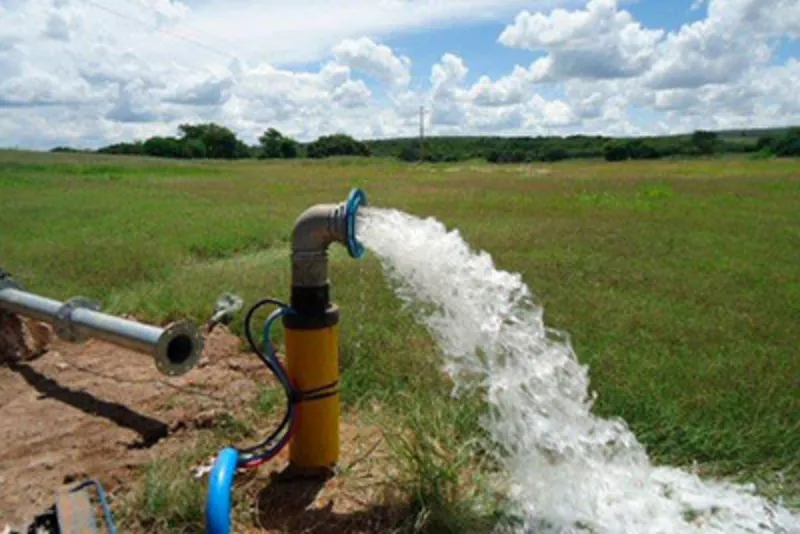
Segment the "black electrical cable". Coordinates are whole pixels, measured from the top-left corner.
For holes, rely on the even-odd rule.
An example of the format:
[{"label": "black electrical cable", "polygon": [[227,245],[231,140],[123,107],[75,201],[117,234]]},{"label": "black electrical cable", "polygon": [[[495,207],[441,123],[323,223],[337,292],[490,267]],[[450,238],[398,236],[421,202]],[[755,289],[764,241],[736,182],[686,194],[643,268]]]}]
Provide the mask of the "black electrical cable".
[{"label": "black electrical cable", "polygon": [[264,298],[255,303],[248,311],[244,320],[244,330],[247,341],[255,353],[270,370],[277,376],[277,371],[263,353],[255,341],[252,334],[251,323],[252,318],[255,312],[262,307],[268,304],[272,304],[284,308],[289,308],[290,306],[286,303],[277,299],[271,298]]},{"label": "black electrical cable", "polygon": [[287,403],[286,409],[283,417],[276,429],[260,442],[252,446],[245,448],[236,448],[240,453],[240,463],[243,464],[251,462],[258,459],[262,455],[252,454],[270,443],[284,431],[285,431],[290,423],[291,415],[290,407],[293,401],[294,394],[290,384],[285,382],[281,377],[281,373],[276,369],[271,361],[263,353],[253,338],[251,324],[252,318],[256,311],[267,304],[271,304],[288,309],[290,305],[277,299],[269,298],[264,298],[255,303],[247,312],[244,322],[244,331],[247,340],[253,350],[262,362],[266,365],[279,381],[284,389],[286,395]]},{"label": "black electrical cable", "polygon": [[[284,314],[293,312],[290,305],[277,299],[269,298],[264,298],[254,304],[247,312],[244,322],[244,332],[249,344],[258,357],[270,370],[282,385],[286,396],[286,410],[281,421],[272,433],[255,445],[245,448],[237,448],[239,455],[239,465],[247,467],[254,467],[274,457],[288,441],[294,416],[294,406],[302,402],[318,400],[330,397],[338,394],[339,381],[335,380],[331,383],[305,391],[296,391],[290,382],[285,370],[275,356],[274,352],[268,346],[266,355],[256,342],[252,332],[251,321],[256,311],[267,304],[272,304],[279,307],[280,311],[274,312],[266,322],[263,343],[271,343],[269,331],[272,323]],[[276,440],[280,436],[275,444],[264,450],[266,446]]]}]

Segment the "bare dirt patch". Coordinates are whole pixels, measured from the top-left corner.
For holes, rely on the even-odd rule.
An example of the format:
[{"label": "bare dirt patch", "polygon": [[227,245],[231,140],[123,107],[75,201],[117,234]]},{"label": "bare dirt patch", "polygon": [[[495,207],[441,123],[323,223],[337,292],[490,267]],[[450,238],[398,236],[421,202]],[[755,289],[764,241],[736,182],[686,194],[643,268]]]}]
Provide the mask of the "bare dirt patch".
[{"label": "bare dirt patch", "polygon": [[336,534],[345,532],[362,534],[386,532],[408,513],[402,499],[388,484],[394,474],[385,439],[379,428],[346,417],[341,424],[341,455],[337,474],[326,480],[297,478],[288,467],[288,450],[284,449],[273,461],[249,475],[244,474],[237,477],[235,490],[239,497],[239,516],[232,531],[248,534],[263,533],[275,534],[282,533]]},{"label": "bare dirt patch", "polygon": [[237,408],[251,401],[258,392],[258,386],[273,379],[256,359],[240,351],[241,341],[223,327],[218,327],[207,337],[203,360],[199,366],[182,377],[168,378],[160,374],[149,357],[95,340],[77,346],[55,340],[47,351],[37,356],[20,352],[24,357],[5,357],[6,363],[0,367],[0,498],[0,524],[19,524],[44,511],[53,501],[55,491],[64,484],[90,477],[98,479],[110,491],[129,480],[136,468],[155,458],[170,454],[190,438],[194,429],[213,425],[226,412],[235,413]]},{"label": "bare dirt patch", "polygon": [[[196,430],[214,426],[226,414],[239,414],[255,400],[260,384],[273,383],[273,378],[257,359],[241,351],[242,341],[221,325],[206,337],[205,352],[199,366],[180,378],[168,378],[158,373],[150,357],[95,340],[79,345],[61,342],[40,325],[26,321],[10,323],[6,315],[0,370],[0,490],[0,525],[22,526],[53,504],[57,489],[91,478],[99,480],[110,494],[130,494],[142,481],[140,467],[157,458],[173,457],[195,442]],[[372,533],[385,531],[406,513],[387,490],[387,482],[392,476],[386,443],[380,429],[344,414],[341,429],[341,456],[337,475],[325,481],[294,478],[288,469],[288,449],[284,449],[271,463],[237,476],[235,493],[239,496],[233,529],[238,532]]]}]

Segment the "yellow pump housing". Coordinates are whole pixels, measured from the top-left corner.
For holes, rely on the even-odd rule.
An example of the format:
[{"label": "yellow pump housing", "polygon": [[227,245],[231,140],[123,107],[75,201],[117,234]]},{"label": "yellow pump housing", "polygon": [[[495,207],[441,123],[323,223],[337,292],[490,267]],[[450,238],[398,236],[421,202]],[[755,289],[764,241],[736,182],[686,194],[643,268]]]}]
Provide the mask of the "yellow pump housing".
[{"label": "yellow pump housing", "polygon": [[289,446],[291,467],[304,473],[330,473],[339,460],[340,444],[339,422],[340,418],[339,373],[339,309],[330,299],[330,283],[328,279],[328,246],[335,242],[345,245],[351,257],[359,258],[365,250],[355,237],[356,214],[360,206],[367,203],[365,193],[359,189],[353,189],[345,202],[337,204],[323,204],[310,207],[296,219],[292,237],[292,264],[291,313],[282,316],[286,334],[287,371],[294,390],[296,411]]},{"label": "yellow pump housing", "polygon": [[304,471],[333,468],[338,462],[340,450],[339,422],[340,418],[340,401],[338,389],[339,373],[339,328],[337,323],[331,326],[315,329],[298,329],[286,328],[286,343],[288,374],[296,389],[302,392],[320,391],[321,398],[301,400],[297,406],[292,439],[289,444],[291,465]]}]

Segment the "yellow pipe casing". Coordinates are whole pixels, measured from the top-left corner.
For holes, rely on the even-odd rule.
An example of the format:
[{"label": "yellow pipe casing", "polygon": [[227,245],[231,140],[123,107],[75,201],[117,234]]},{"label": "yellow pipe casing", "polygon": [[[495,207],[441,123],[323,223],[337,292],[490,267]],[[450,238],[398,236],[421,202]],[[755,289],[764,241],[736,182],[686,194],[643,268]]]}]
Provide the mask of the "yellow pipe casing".
[{"label": "yellow pipe casing", "polygon": [[337,464],[340,452],[339,433],[340,407],[339,386],[339,336],[338,323],[330,326],[313,329],[294,329],[286,327],[285,334],[287,361],[287,372],[296,390],[302,393],[334,384],[328,391],[335,391],[335,394],[319,399],[302,400],[296,407],[294,432],[289,445],[291,466],[304,470],[319,470],[332,469]]}]

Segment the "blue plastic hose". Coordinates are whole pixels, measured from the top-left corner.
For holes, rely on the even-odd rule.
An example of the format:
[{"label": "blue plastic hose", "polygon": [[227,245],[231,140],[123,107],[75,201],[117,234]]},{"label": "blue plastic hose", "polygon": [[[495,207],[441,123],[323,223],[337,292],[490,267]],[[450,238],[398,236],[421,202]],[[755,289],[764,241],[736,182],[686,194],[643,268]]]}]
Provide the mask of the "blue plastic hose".
[{"label": "blue plastic hose", "polygon": [[239,454],[237,450],[229,447],[222,450],[215,461],[210,477],[208,497],[206,503],[205,516],[206,530],[207,534],[230,534],[232,499],[232,486],[238,464]]},{"label": "blue plastic hose", "polygon": [[367,204],[367,198],[365,192],[360,189],[356,188],[350,191],[345,208],[345,216],[347,231],[347,249],[351,257],[356,258],[360,258],[364,252],[364,246],[357,240],[355,228],[357,213],[359,206]]}]

